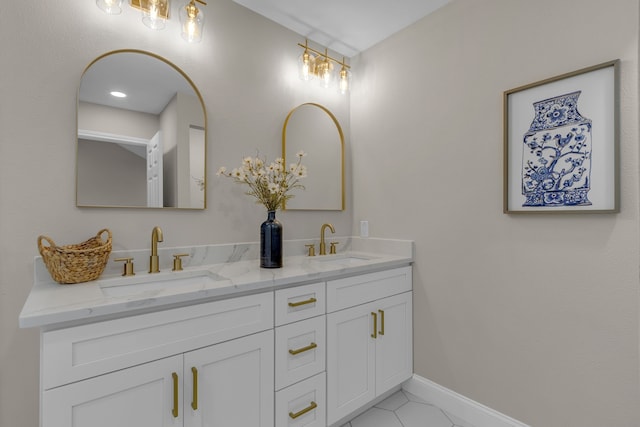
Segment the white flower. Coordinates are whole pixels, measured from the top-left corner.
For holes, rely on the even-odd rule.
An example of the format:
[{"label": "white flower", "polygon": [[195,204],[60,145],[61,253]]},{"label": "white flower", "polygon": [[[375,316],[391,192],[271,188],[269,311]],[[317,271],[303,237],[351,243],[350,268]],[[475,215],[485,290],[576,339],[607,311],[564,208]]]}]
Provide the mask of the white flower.
[{"label": "white flower", "polygon": [[243,170],[238,168],[236,168],[232,170],[231,175],[233,177],[237,180],[240,181],[244,181],[246,180],[246,176]]},{"label": "white flower", "polygon": [[272,175],[276,175],[282,171],[283,170],[281,165],[276,163],[271,163],[268,169],[271,174]]},{"label": "white flower", "polygon": [[303,150],[300,150],[297,154],[296,153],[297,157],[301,158],[307,155],[306,154]]},{"label": "white flower", "polygon": [[295,173],[296,170],[298,166],[296,163],[291,163],[289,166],[289,170],[290,172]]},{"label": "white flower", "polygon": [[225,175],[226,169],[227,171],[226,167],[222,166],[223,167],[220,167],[216,173],[217,176],[224,175]]},{"label": "white flower", "polygon": [[253,163],[253,158],[251,157],[245,157],[243,160],[243,164],[247,166],[251,166]]},{"label": "white flower", "polygon": [[307,167],[301,164],[295,173],[299,178],[303,178],[307,177]]},{"label": "white flower", "polygon": [[270,183],[268,187],[271,194],[275,194],[278,193],[279,189],[279,185],[274,183]]}]

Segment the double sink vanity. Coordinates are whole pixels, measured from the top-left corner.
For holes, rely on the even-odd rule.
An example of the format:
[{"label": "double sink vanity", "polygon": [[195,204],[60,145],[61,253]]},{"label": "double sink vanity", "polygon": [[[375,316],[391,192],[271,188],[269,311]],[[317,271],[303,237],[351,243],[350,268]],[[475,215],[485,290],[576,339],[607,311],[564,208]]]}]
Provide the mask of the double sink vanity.
[{"label": "double sink vanity", "polygon": [[[350,238],[338,239],[342,253],[310,257],[303,241],[284,241],[285,266],[278,269],[259,269],[258,244],[215,245],[157,249],[159,272],[121,276],[122,264],[111,262],[99,280],[75,285],[60,285],[52,281],[40,257],[35,259],[34,285],[20,315],[20,327],[38,327],[41,331],[40,425],[44,427],[181,426],[262,427],[301,426],[316,427],[339,426],[355,414],[391,392],[412,375],[412,279],[413,243],[409,241]],[[112,252],[112,258],[132,258],[140,263],[148,258],[149,250]],[[182,271],[170,270],[175,254],[185,262]]]},{"label": "double sink vanity", "polygon": [[[113,251],[108,266],[97,281],[64,286],[53,282],[40,256],[34,259],[34,285],[19,317],[20,328],[40,328],[40,427],[194,427],[316,427],[341,426],[346,420],[399,388],[412,374],[412,280],[413,242],[407,241],[346,237],[324,244],[325,223],[320,241],[297,240],[283,242],[284,268],[260,269],[260,245],[256,243],[177,247],[157,246],[163,239],[161,228],[154,228],[150,249]],[[104,53],[85,68],[78,93],[78,128],[76,200],[77,207],[128,207],[205,209],[207,120],[203,98],[189,77],[175,65],[151,52],[124,50]],[[336,116],[324,106],[309,102],[293,108],[283,121],[282,159],[294,159],[301,150],[308,153],[309,176],[305,181],[305,189],[285,205],[290,210],[343,210],[345,206],[344,134]],[[147,112],[130,114],[136,97],[130,96],[126,104],[107,95],[112,87],[127,87],[136,75],[141,100],[164,94]],[[160,86],[147,75],[165,76]]]}]

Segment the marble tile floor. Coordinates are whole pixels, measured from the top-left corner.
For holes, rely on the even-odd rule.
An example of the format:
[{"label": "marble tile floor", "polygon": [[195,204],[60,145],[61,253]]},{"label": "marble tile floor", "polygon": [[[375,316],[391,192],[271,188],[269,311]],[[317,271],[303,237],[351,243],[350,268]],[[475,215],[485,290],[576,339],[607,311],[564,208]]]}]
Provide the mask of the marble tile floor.
[{"label": "marble tile floor", "polygon": [[344,425],[341,427],[474,427],[470,423],[458,418],[406,391],[400,390]]}]

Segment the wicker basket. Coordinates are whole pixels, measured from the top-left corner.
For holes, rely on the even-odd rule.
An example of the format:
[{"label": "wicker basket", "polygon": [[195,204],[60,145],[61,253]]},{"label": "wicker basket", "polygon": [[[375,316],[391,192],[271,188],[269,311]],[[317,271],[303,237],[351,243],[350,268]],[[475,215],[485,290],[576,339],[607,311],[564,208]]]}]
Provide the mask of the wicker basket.
[{"label": "wicker basket", "polygon": [[[61,284],[73,284],[95,280],[101,275],[107,263],[112,247],[112,235],[110,230],[104,228],[94,237],[80,244],[61,246],[56,246],[52,239],[46,236],[38,236],[38,249],[49,272],[54,280]],[[105,231],[108,235],[106,242],[100,237]],[[43,240],[47,242],[48,246],[43,245]]]}]

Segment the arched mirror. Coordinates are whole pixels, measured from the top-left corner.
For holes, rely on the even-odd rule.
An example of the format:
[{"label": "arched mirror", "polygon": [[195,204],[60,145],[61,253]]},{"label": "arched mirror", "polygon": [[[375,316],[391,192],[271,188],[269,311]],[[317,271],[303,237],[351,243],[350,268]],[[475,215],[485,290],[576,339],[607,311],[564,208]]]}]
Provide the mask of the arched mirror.
[{"label": "arched mirror", "polygon": [[302,159],[308,170],[308,176],[301,182],[306,190],[296,192],[294,197],[286,202],[285,210],[344,210],[345,206],[344,185],[344,136],[338,120],[329,110],[321,105],[313,103],[305,103],[293,109],[286,117],[283,128],[283,154],[286,164],[295,161],[297,152],[302,151],[309,154]]},{"label": "arched mirror", "polygon": [[204,209],[206,205],[205,195],[206,163],[206,111],[201,95],[187,75],[169,61],[151,53],[135,50],[119,50],[100,56],[89,65],[83,74],[78,92],[77,129],[78,133],[76,199],[76,206],[171,208]]}]

